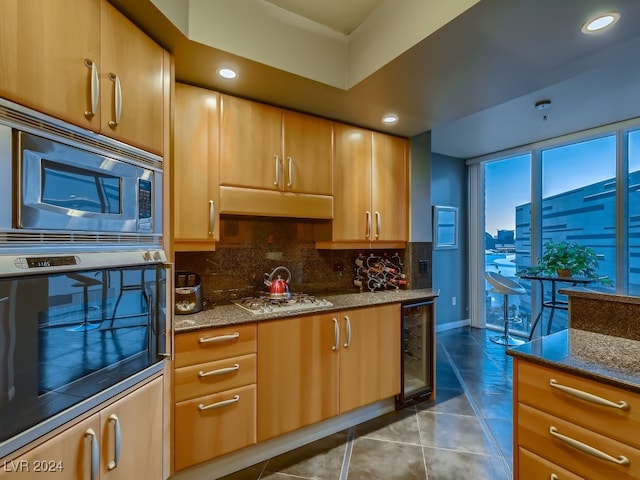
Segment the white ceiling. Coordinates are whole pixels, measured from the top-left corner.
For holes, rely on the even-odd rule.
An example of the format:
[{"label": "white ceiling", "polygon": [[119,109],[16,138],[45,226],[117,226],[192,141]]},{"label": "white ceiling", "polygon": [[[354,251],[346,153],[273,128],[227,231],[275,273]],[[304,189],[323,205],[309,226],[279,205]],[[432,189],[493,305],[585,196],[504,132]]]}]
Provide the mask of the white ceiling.
[{"label": "white ceiling", "polygon": [[286,10],[334,30],[343,34],[348,35],[367,19],[372,12],[382,4],[385,0],[323,0],[319,1],[299,0],[266,0],[266,1]]},{"label": "white ceiling", "polygon": [[[225,0],[110,0],[175,55],[177,80],[358,125],[407,137],[431,130],[432,150],[446,155],[469,158],[629,118],[640,116],[640,62],[636,61],[640,47],[640,0],[507,0],[421,0],[245,0],[241,2]],[[581,24],[594,13],[612,10],[620,11],[621,19],[612,31],[589,37],[580,32]],[[227,16],[226,5],[244,5],[246,15],[260,9],[263,21],[254,26],[240,16]],[[330,77],[327,73],[341,54],[340,43],[346,44],[349,73]],[[217,78],[213,72],[220,65],[235,66],[241,75],[234,83]],[[396,112],[401,118],[395,126],[383,126],[379,119],[387,112]],[[543,97],[552,100],[551,108],[541,113],[532,106]],[[334,42],[327,50],[319,50],[321,36]],[[280,28],[259,31],[268,22],[281,22]],[[281,42],[282,48],[271,47],[272,37]],[[273,9],[281,10],[287,16],[271,16]],[[283,33],[288,30],[299,36],[287,38]],[[204,35],[194,42],[193,35]]]}]

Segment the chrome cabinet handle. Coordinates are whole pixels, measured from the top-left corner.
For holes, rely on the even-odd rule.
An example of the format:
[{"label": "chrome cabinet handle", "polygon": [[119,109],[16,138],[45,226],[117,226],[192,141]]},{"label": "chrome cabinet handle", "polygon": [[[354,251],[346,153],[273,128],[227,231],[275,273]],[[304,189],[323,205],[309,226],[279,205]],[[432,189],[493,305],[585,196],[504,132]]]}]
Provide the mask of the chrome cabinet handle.
[{"label": "chrome cabinet handle", "polygon": [[113,130],[119,125],[121,117],[122,109],[122,96],[121,83],[119,77],[113,73],[109,73],[109,79],[114,82],[114,96],[115,116],[115,120],[111,120],[107,123]]},{"label": "chrome cabinet handle", "polygon": [[217,376],[225,374],[234,372],[239,370],[239,364],[235,364],[231,367],[227,367],[214,370],[206,372],[202,371],[198,371],[198,377],[203,378],[213,376]]},{"label": "chrome cabinet handle", "polygon": [[220,408],[234,404],[239,402],[240,396],[236,394],[233,398],[226,400],[207,405],[201,404],[198,405],[198,410],[203,411]]},{"label": "chrome cabinet handle", "polygon": [[199,343],[201,344],[214,343],[218,343],[230,341],[237,339],[240,335],[237,331],[232,334],[224,335],[212,337],[199,337]]},{"label": "chrome cabinet handle", "polygon": [[552,378],[549,382],[550,386],[567,394],[585,401],[599,405],[623,410],[629,408],[628,404],[624,401],[621,400],[617,403],[584,391],[563,385],[558,383],[557,380]]},{"label": "chrome cabinet handle", "polygon": [[88,428],[85,432],[84,437],[91,437],[91,480],[96,480],[97,478],[99,467],[99,451],[96,432],[92,428]]},{"label": "chrome cabinet handle", "polygon": [[377,240],[380,236],[381,230],[381,216],[379,212],[377,211],[375,212],[376,222],[376,232],[375,237]]},{"label": "chrome cabinet handle", "polygon": [[553,472],[550,476],[550,480],[559,480],[559,477],[555,474]]},{"label": "chrome cabinet handle", "polygon": [[85,59],[84,63],[91,71],[91,81],[90,85],[91,89],[91,111],[85,111],[84,115],[87,119],[91,119],[97,112],[99,96],[99,79],[98,70],[96,65],[93,61],[89,59]]},{"label": "chrome cabinet handle", "polygon": [[291,156],[287,156],[288,164],[288,175],[289,173],[288,179],[287,186],[290,187],[293,185],[294,179],[294,169],[293,160]]},{"label": "chrome cabinet handle", "polygon": [[280,183],[280,162],[279,155],[275,154],[274,153],[275,165],[275,175],[274,186],[278,186]]},{"label": "chrome cabinet handle", "polygon": [[371,234],[372,227],[371,218],[371,213],[368,211],[366,211],[366,227],[365,238],[370,238]]},{"label": "chrome cabinet handle", "polygon": [[213,200],[209,200],[209,229],[208,233],[209,237],[214,235],[215,220],[215,207],[214,202]]},{"label": "chrome cabinet handle", "polygon": [[114,459],[108,463],[108,470],[114,470],[118,465],[121,454],[122,434],[119,420],[116,414],[111,414],[109,417],[109,422],[113,423],[115,436],[114,441]]},{"label": "chrome cabinet handle", "polygon": [[630,463],[627,457],[621,455],[615,458],[589,445],[572,438],[559,433],[556,427],[550,426],[549,432],[552,436],[558,439],[568,445],[582,452],[603,460],[619,465],[627,465]]},{"label": "chrome cabinet handle", "polygon": [[332,319],[334,323],[334,344],[332,347],[332,351],[334,351],[338,350],[340,342],[340,333],[339,324],[337,318],[333,317],[335,318]]},{"label": "chrome cabinet handle", "polygon": [[350,320],[349,316],[344,316],[344,318],[346,322],[346,333],[347,331],[346,338],[346,342],[343,344],[344,348],[348,348],[350,346],[351,340],[351,332],[352,334]]}]

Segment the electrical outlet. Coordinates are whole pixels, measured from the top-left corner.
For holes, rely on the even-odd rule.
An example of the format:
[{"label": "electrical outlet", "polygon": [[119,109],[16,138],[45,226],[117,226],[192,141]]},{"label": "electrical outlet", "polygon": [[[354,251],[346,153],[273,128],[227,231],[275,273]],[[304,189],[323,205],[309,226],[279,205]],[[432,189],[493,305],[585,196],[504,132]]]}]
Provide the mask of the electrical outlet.
[{"label": "electrical outlet", "polygon": [[451,299],[451,302],[452,306],[456,306],[457,302],[457,299],[454,295]]}]

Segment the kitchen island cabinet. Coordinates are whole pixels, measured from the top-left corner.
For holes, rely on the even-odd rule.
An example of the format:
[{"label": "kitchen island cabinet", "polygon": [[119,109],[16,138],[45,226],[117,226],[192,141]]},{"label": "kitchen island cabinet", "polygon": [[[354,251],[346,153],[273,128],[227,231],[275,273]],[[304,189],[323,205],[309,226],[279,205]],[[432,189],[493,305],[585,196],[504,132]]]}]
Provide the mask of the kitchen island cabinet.
[{"label": "kitchen island cabinet", "polygon": [[226,95],[221,95],[220,112],[220,189],[222,213],[311,218],[332,218],[332,122],[327,120]]},{"label": "kitchen island cabinet", "polygon": [[300,428],[398,394],[400,390],[400,305],[388,305],[258,323],[258,440],[262,441]]},{"label": "kitchen island cabinet", "polygon": [[162,411],[163,381],[161,377],[149,382],[83,420],[59,433],[33,449],[12,459],[2,460],[6,468],[0,472],[0,478],[18,479],[39,477],[64,480],[71,478],[88,478],[104,480],[112,480],[139,478],[162,479]]},{"label": "kitchen island cabinet", "polygon": [[347,125],[334,123],[335,147],[334,196],[334,214],[331,232],[319,231],[317,248],[339,249],[364,248],[370,249],[381,248],[404,248],[407,238],[408,189],[407,184],[407,154],[408,142],[404,139]]},{"label": "kitchen island cabinet", "polygon": [[174,210],[174,243],[176,251],[203,251],[215,249],[215,243],[219,238],[219,206],[218,161],[219,123],[218,114],[219,96],[216,92],[183,84],[176,83],[175,90],[174,180],[173,206]]},{"label": "kitchen island cabinet", "polygon": [[168,54],[105,0],[35,0],[31,1],[7,0],[2,2],[0,9],[0,42],[2,49],[0,60],[0,96],[89,130],[100,133],[158,154],[163,153],[163,115],[165,90],[164,65],[168,60]]}]

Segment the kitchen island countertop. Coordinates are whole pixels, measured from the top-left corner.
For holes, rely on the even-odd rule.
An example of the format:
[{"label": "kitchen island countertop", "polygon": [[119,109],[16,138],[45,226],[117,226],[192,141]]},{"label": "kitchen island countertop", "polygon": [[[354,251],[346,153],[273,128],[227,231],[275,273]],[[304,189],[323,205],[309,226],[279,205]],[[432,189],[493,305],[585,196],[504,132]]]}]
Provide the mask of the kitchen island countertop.
[{"label": "kitchen island countertop", "polygon": [[508,349],[506,353],[513,357],[527,360],[540,365],[558,369],[617,387],[632,391],[640,394],[640,341],[571,328],[554,334],[534,340],[526,344]]},{"label": "kitchen island countertop", "polygon": [[174,327],[176,333],[214,327],[298,316],[303,316],[347,309],[434,298],[439,295],[439,291],[432,289],[419,289],[417,290],[402,290],[356,293],[337,295],[331,295],[323,297],[334,305],[289,312],[276,312],[260,314],[251,313],[233,304],[216,306],[194,314],[184,315],[175,315],[175,323]]}]

